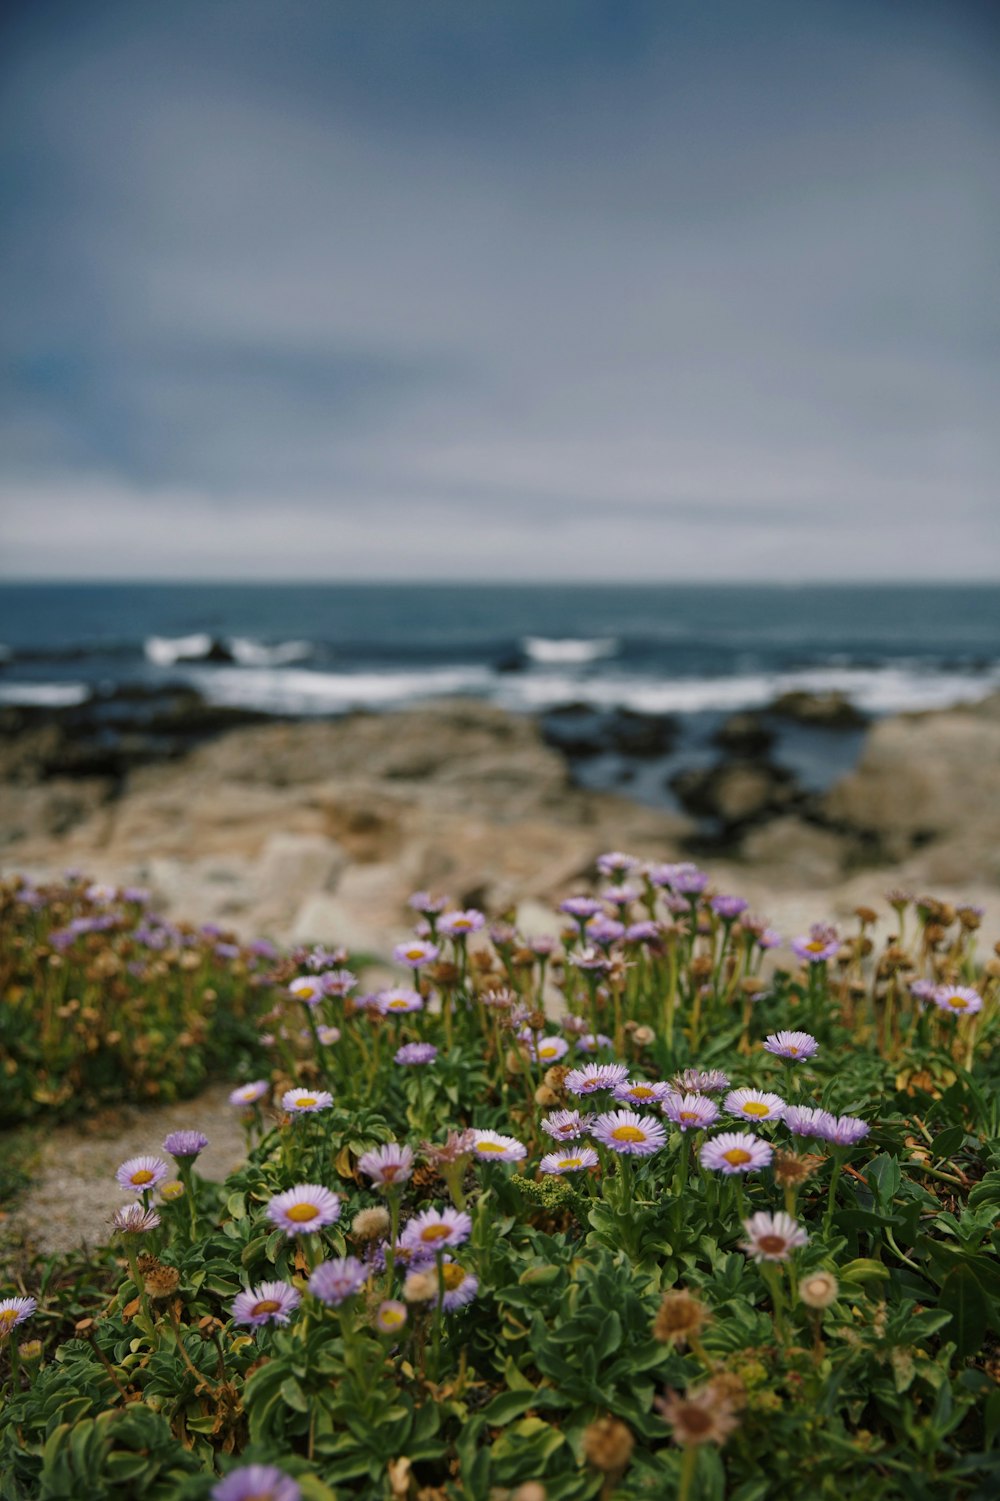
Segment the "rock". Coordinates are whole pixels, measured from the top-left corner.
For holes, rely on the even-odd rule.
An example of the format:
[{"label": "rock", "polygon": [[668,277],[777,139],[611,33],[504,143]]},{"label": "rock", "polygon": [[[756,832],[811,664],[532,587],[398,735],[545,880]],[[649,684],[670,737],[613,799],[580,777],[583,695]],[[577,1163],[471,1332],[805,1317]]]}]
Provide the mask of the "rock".
[{"label": "rock", "polygon": [[685,808],[694,813],[718,818],[729,828],[746,824],[767,814],[786,809],[801,797],[790,771],[766,761],[726,760],[707,768],[696,768],[674,774],[669,784]]},{"label": "rock", "polygon": [[284,928],[308,895],[332,891],[348,860],[342,845],[320,834],[293,834],[279,833],[271,836],[264,845],[253,871],[253,887],[259,922],[266,928]]},{"label": "rock", "polygon": [[543,718],[543,732],[547,741],[572,760],[610,753],[644,759],[667,755],[672,748],[677,735],[677,722],[673,716],[665,714],[647,714],[624,707],[604,711],[586,703],[571,703],[551,709]]},{"label": "rock", "polygon": [[741,846],[741,857],[753,866],[764,866],[775,872],[786,871],[791,883],[819,887],[830,886],[843,876],[852,848],[851,841],[832,831],[811,825],[793,816],[778,817],[747,832]]},{"label": "rock", "polygon": [[803,690],[793,690],[780,695],[769,707],[767,712],[781,718],[792,720],[798,723],[832,729],[852,729],[866,724],[867,718],[840,692],[823,692],[815,693]]},{"label": "rock", "polygon": [[712,737],[717,745],[727,751],[743,758],[755,758],[765,755],[773,746],[775,739],[774,730],[764,722],[758,714],[751,712],[740,712],[729,716]]},{"label": "rock", "polygon": [[385,931],[351,912],[339,897],[328,895],[314,895],[305,901],[296,915],[288,935],[291,944],[308,944],[321,943],[328,946],[344,945],[352,956],[365,955],[381,958],[388,957],[392,944]]}]

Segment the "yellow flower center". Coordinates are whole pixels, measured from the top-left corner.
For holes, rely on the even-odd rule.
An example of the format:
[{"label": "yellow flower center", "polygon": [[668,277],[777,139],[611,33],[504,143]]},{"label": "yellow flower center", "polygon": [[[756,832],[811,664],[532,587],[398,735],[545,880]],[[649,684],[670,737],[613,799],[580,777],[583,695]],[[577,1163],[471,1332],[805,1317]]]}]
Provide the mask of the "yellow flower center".
[{"label": "yellow flower center", "polygon": [[421,948],[410,948],[405,951],[406,957],[411,960],[418,960],[424,957],[424,950]]},{"label": "yellow flower center", "polygon": [[770,1114],[769,1106],[760,1101],[747,1101],[742,1108],[744,1114],[756,1117],[766,1117]]},{"label": "yellow flower center", "polygon": [[496,1142],[488,1141],[480,1141],[477,1145],[478,1152],[503,1153],[506,1149],[504,1145]]},{"label": "yellow flower center", "polygon": [[424,1242],[433,1243],[447,1239],[450,1233],[449,1227],[442,1223],[438,1223],[427,1226],[421,1231],[421,1238]]},{"label": "yellow flower center", "polygon": [[392,1309],[387,1309],[382,1311],[380,1318],[380,1322],[383,1327],[392,1329],[397,1328],[404,1322],[404,1317],[398,1310]]},{"label": "yellow flower center", "polygon": [[407,1009],[408,1003],[404,998],[395,998],[389,1001],[389,1009],[396,1009],[403,1010]]},{"label": "yellow flower center", "polygon": [[258,1302],[253,1306],[252,1313],[255,1315],[271,1314],[280,1310],[281,1304],[278,1300],[270,1299],[265,1299]]},{"label": "yellow flower center", "polygon": [[318,1207],[308,1202],[302,1202],[293,1205],[286,1210],[287,1218],[296,1223],[306,1223],[316,1218],[319,1214]]},{"label": "yellow flower center", "polygon": [[724,1158],[730,1165],[735,1166],[741,1165],[751,1161],[751,1154],[742,1148],[733,1148],[726,1151],[722,1154]]},{"label": "yellow flower center", "polygon": [[547,1046],[539,1047],[539,1057],[546,1058],[554,1056],[557,1050],[554,1046],[551,1045]]},{"label": "yellow flower center", "polygon": [[297,1097],[295,1103],[298,1107],[303,1108],[317,1104],[316,1096],[307,1095]]},{"label": "yellow flower center", "polygon": [[452,1291],[460,1288],[466,1279],[466,1273],[462,1267],[454,1263],[445,1263],[442,1268],[442,1273],[444,1284],[447,1290]]},{"label": "yellow flower center", "polygon": [[635,1098],[642,1099],[648,1098],[652,1096],[654,1092],[648,1085],[634,1085],[630,1091],[631,1095]]},{"label": "yellow flower center", "polygon": [[630,1125],[619,1125],[610,1132],[612,1139],[622,1142],[640,1143],[646,1141],[646,1134],[641,1128]]},{"label": "yellow flower center", "polygon": [[0,1334],[6,1334],[13,1328],[16,1321],[17,1315],[16,1311],[12,1309],[0,1311]]},{"label": "yellow flower center", "polygon": [[679,1120],[684,1121],[696,1121],[699,1119],[697,1112],[691,1111],[678,1111]]},{"label": "yellow flower center", "polygon": [[799,1050],[797,1046],[790,1044],[786,1046],[786,1051],[793,1055],[797,1054]]},{"label": "yellow flower center", "polygon": [[966,998],[956,994],[948,997],[948,1004],[952,1009],[963,1010],[967,1008],[968,1002]]},{"label": "yellow flower center", "polygon": [[559,1166],[564,1169],[580,1168],[583,1164],[582,1159],[578,1157],[565,1158],[560,1160]]},{"label": "yellow flower center", "polygon": [[130,1182],[137,1186],[145,1185],[153,1180],[154,1174],[151,1170],[141,1169],[134,1172],[130,1178]]}]

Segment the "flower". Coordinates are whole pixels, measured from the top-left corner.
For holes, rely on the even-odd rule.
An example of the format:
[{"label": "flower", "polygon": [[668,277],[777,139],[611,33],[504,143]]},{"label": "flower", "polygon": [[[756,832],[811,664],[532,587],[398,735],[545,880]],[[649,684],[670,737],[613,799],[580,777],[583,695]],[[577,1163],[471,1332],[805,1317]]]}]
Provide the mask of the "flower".
[{"label": "flower", "polygon": [[578,1037],[576,1045],[577,1051],[588,1054],[593,1053],[602,1048],[610,1049],[613,1045],[610,1037],[604,1034],[589,1032],[585,1032]]},{"label": "flower", "polygon": [[725,1098],[724,1108],[729,1114],[755,1122],[776,1120],[780,1119],[785,1109],[785,1102],[778,1096],[771,1093],[744,1088],[731,1091]]},{"label": "flower", "polygon": [[705,1094],[720,1093],[730,1087],[730,1079],[722,1070],[700,1070],[689,1067],[673,1077],[671,1081],[679,1093],[701,1093]]},{"label": "flower", "polygon": [[117,1210],[112,1219],[112,1228],[117,1232],[123,1234],[136,1234],[145,1233],[159,1227],[161,1219],[158,1213],[150,1208],[146,1208],[138,1202],[133,1202]]},{"label": "flower", "polygon": [[473,1154],[482,1159],[509,1162],[522,1161],[527,1155],[527,1149],[515,1138],[497,1133],[491,1130],[474,1130]]},{"label": "flower", "polygon": [[979,992],[970,987],[961,987],[942,985],[935,990],[932,997],[934,1003],[939,1009],[959,1015],[973,1015],[982,1009],[983,1002]]},{"label": "flower", "polygon": [[[601,1473],[610,1477],[620,1477],[628,1465],[634,1448],[635,1440],[631,1431],[625,1423],[609,1415],[595,1419],[584,1431],[581,1440],[582,1451],[588,1463]],[[611,1493],[605,1488],[607,1494]]]},{"label": "flower", "polygon": [[600,901],[594,898],[585,896],[571,896],[559,903],[559,910],[572,917],[582,924],[586,920],[601,913],[603,909]]},{"label": "flower", "polygon": [[649,919],[643,919],[628,925],[624,935],[625,943],[649,943],[654,942],[660,937],[661,929],[659,922]]},{"label": "flower", "polygon": [[456,1247],[468,1239],[472,1228],[470,1216],[464,1212],[448,1207],[441,1210],[429,1209],[413,1217],[406,1226],[401,1237],[401,1243],[408,1249],[433,1253],[448,1247]]},{"label": "flower", "polygon": [[121,1190],[143,1193],[152,1189],[166,1178],[168,1170],[166,1163],[161,1159],[153,1156],[145,1155],[129,1159],[118,1167],[115,1177]]},{"label": "flower", "polygon": [[184,1183],[178,1179],[165,1181],[160,1187],[160,1197],[163,1201],[168,1202],[174,1201],[183,1197],[186,1191]]},{"label": "flower", "polygon": [[565,1080],[565,1087],[571,1093],[581,1096],[604,1090],[610,1090],[628,1078],[628,1067],[624,1064],[588,1064],[581,1068],[569,1070]]},{"label": "flower", "polygon": [[771,1146],[750,1133],[724,1132],[704,1143],[700,1150],[699,1159],[703,1168],[720,1171],[726,1175],[752,1171],[768,1166],[773,1155]]},{"label": "flower", "polygon": [[301,1295],[295,1288],[281,1281],[268,1281],[239,1293],[231,1305],[231,1316],[234,1322],[257,1327],[271,1322],[284,1325],[290,1321],[290,1317],[301,1301]]},{"label": "flower", "polygon": [[785,1124],[794,1134],[806,1138],[817,1137],[822,1134],[821,1127],[832,1118],[826,1111],[818,1107],[791,1105],[786,1108],[783,1119]]},{"label": "flower", "polygon": [[607,971],[611,965],[611,961],[608,955],[600,951],[596,946],[587,945],[583,947],[575,949],[567,955],[567,962],[578,969],[585,971]]},{"label": "flower", "polygon": [[338,1195],[319,1185],[309,1184],[296,1186],[272,1198],[267,1207],[267,1217],[278,1227],[284,1229],[289,1236],[301,1233],[311,1233],[337,1221],[340,1214],[340,1200]]},{"label": "flower", "polygon": [[869,1134],[871,1128],[864,1120],[847,1115],[835,1116],[822,1110],[820,1121],[815,1132],[817,1136],[835,1146],[854,1146]]},{"label": "flower", "polygon": [[311,1007],[316,1005],[324,998],[324,991],[322,978],[315,975],[298,977],[288,985],[288,993],[294,998]]},{"label": "flower", "polygon": [[383,1016],[393,1014],[406,1014],[421,1011],[425,1005],[419,993],[411,988],[399,986],[378,993],[375,999],[375,1009]]},{"label": "flower", "polygon": [[654,1404],[663,1418],[673,1429],[672,1437],[675,1443],[684,1447],[711,1442],[720,1446],[738,1425],[733,1401],[713,1381],[699,1388],[690,1388],[682,1395],[668,1389],[666,1396],[654,1399]]},{"label": "flower", "polygon": [[478,1290],[478,1277],[450,1259],[445,1259],[441,1268],[441,1276],[445,1289],[442,1301],[442,1308],[446,1311],[451,1312],[471,1302]]},{"label": "flower", "polygon": [[394,947],[393,951],[394,957],[397,962],[411,968],[416,969],[437,959],[440,953],[439,946],[429,941],[416,938],[412,938]]},{"label": "flower", "polygon": [[347,1256],[322,1262],[313,1270],[308,1283],[308,1291],[321,1302],[328,1306],[337,1307],[361,1290],[368,1278],[369,1270],[357,1257]]},{"label": "flower", "polygon": [[396,1334],[405,1327],[408,1317],[408,1311],[404,1302],[388,1298],[381,1303],[374,1317],[375,1328],[382,1334]]},{"label": "flower", "polygon": [[683,1287],[664,1291],[661,1304],[653,1323],[653,1336],[661,1342],[674,1344],[682,1350],[691,1339],[697,1340],[703,1328],[710,1320],[711,1316],[706,1306],[696,1297]]},{"label": "flower", "polygon": [[839,951],[840,943],[836,930],[822,925],[818,924],[813,926],[808,937],[802,936],[793,939],[790,946],[792,951],[798,958],[813,964],[823,963],[835,957]]},{"label": "flower", "polygon": [[460,938],[483,928],[485,924],[485,917],[483,913],[475,909],[469,909],[443,913],[438,922],[438,931],[446,936]]},{"label": "flower", "polygon": [[818,1050],[819,1045],[816,1039],[806,1032],[782,1030],[767,1037],[763,1044],[764,1049],[773,1055],[792,1061],[800,1061],[813,1057]]},{"label": "flower", "polygon": [[232,1092],[229,1097],[229,1104],[244,1106],[255,1104],[269,1093],[269,1082],[262,1080],[257,1080],[239,1087]]},{"label": "flower", "polygon": [[196,1158],[208,1145],[208,1138],[202,1132],[191,1130],[183,1130],[171,1133],[164,1139],[163,1150],[177,1159]]},{"label": "flower", "polygon": [[540,1171],[545,1174],[559,1175],[592,1168],[598,1165],[599,1161],[597,1154],[592,1148],[582,1147],[574,1150],[569,1154],[557,1152],[546,1154],[540,1161]]},{"label": "flower", "polygon": [[704,1129],[714,1124],[719,1114],[719,1108],[715,1102],[703,1095],[696,1093],[688,1093],[683,1095],[671,1094],[665,1100],[662,1106],[663,1112],[671,1122],[679,1126],[682,1132]]},{"label": "flower", "polygon": [[624,1103],[645,1106],[663,1103],[670,1094],[670,1086],[664,1082],[626,1079],[619,1084],[615,1085],[612,1092],[615,1099]]},{"label": "flower", "polygon": [[649,1155],[659,1150],[666,1144],[666,1134],[663,1127],[659,1122],[627,1110],[620,1110],[598,1115],[591,1129],[592,1137],[615,1152],[627,1155]]},{"label": "flower", "polygon": [[587,920],[585,930],[587,938],[601,946],[606,947],[624,937],[626,929],[624,923],[601,913]]},{"label": "flower", "polygon": [[283,1094],[281,1102],[283,1109],[293,1114],[314,1113],[324,1110],[332,1106],[333,1098],[329,1092],[295,1088],[287,1091]]},{"label": "flower", "polygon": [[591,1117],[582,1115],[576,1110],[559,1110],[542,1119],[541,1126],[546,1133],[557,1140],[576,1140],[589,1129]]},{"label": "flower", "polygon": [[435,1269],[429,1268],[425,1265],[408,1272],[403,1285],[403,1297],[408,1302],[429,1302],[436,1299],[440,1293]]},{"label": "flower", "polygon": [[828,1271],[818,1270],[802,1278],[798,1286],[799,1300],[808,1307],[816,1309],[826,1309],[836,1300],[839,1290],[839,1285],[836,1277]]},{"label": "flower", "polygon": [[214,1486],[210,1494],[212,1501],[301,1501],[301,1489],[293,1479],[274,1466],[263,1464],[251,1464],[236,1468]]},{"label": "flower", "polygon": [[598,857],[596,864],[598,871],[605,876],[613,876],[617,874],[627,874],[637,869],[640,863],[637,858],[627,853],[619,851],[611,851],[603,854]]},{"label": "flower", "polygon": [[358,1159],[358,1169],[379,1187],[405,1183],[411,1177],[414,1158],[413,1150],[408,1146],[395,1143],[390,1143],[380,1147],[368,1150]]},{"label": "flower", "polygon": [[423,1065],[431,1063],[437,1058],[438,1050],[435,1045],[424,1042],[413,1042],[402,1045],[394,1055],[394,1061],[401,1065]]},{"label": "flower", "polygon": [[772,1213],[761,1211],[742,1222],[748,1238],[742,1245],[742,1249],[756,1261],[781,1262],[787,1260],[793,1250],[805,1245],[809,1238],[807,1233],[790,1215],[783,1211]]},{"label": "flower", "polygon": [[569,1049],[569,1043],[563,1038],[559,1036],[546,1036],[538,1039],[537,1044],[529,1041],[528,1051],[536,1060],[551,1063],[556,1062],[566,1055]]},{"label": "flower", "polygon": [[338,1027],[330,1025],[318,1025],[316,1030],[319,1041],[322,1046],[331,1046],[337,1043],[340,1039],[341,1033]]},{"label": "flower", "polygon": [[347,996],[351,990],[355,988],[358,982],[357,978],[351,971],[344,968],[338,968],[322,974],[320,978],[323,994],[330,997],[343,998]]},{"label": "flower", "polygon": [[709,876],[692,863],[685,862],[673,867],[668,883],[675,892],[688,896],[700,894],[708,884]]},{"label": "flower", "polygon": [[749,903],[739,896],[721,894],[711,899],[710,904],[713,911],[726,922],[730,922],[747,910]]},{"label": "flower", "polygon": [[13,1297],[0,1300],[0,1338],[7,1336],[17,1327],[31,1316],[37,1310],[37,1300],[32,1297]]}]

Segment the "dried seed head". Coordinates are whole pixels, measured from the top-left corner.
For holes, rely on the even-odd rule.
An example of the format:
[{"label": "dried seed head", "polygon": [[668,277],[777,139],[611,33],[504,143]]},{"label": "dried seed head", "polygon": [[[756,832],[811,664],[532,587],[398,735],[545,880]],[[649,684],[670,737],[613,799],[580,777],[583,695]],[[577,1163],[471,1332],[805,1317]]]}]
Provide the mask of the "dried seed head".
[{"label": "dried seed head", "polygon": [[388,1210],[381,1206],[377,1206],[360,1210],[353,1219],[351,1228],[354,1236],[363,1241],[373,1241],[381,1238],[388,1233],[390,1226],[390,1216]]},{"label": "dried seed head", "polygon": [[808,1275],[799,1281],[798,1292],[800,1301],[808,1307],[815,1309],[824,1309],[830,1306],[837,1298],[839,1287],[836,1277],[830,1272],[819,1270]]},{"label": "dried seed head", "polygon": [[776,1183],[780,1186],[798,1186],[809,1180],[823,1163],[824,1157],[818,1154],[797,1154],[786,1150],[778,1149],[774,1153],[773,1170]]},{"label": "dried seed head", "polygon": [[144,1286],[147,1296],[155,1300],[165,1299],[175,1294],[180,1282],[180,1273],[175,1267],[159,1264],[147,1271],[144,1276]]},{"label": "dried seed head", "polygon": [[611,1416],[596,1419],[584,1432],[582,1442],[583,1452],[589,1463],[604,1474],[620,1474],[628,1465],[634,1446],[634,1438],[629,1428],[621,1421]]},{"label": "dried seed head", "polygon": [[710,1321],[711,1315],[705,1305],[686,1289],[679,1288],[666,1291],[653,1323],[653,1336],[662,1342],[670,1342],[682,1349],[691,1338],[697,1339],[704,1326]]},{"label": "dried seed head", "polygon": [[436,1298],[438,1294],[438,1284],[436,1274],[431,1271],[413,1271],[408,1274],[403,1284],[403,1299],[409,1303],[428,1302]]},{"label": "dried seed head", "polygon": [[700,1388],[689,1388],[683,1395],[668,1390],[667,1396],[653,1399],[664,1420],[673,1428],[673,1442],[685,1447],[711,1442],[721,1446],[738,1424],[733,1402],[713,1381]]}]

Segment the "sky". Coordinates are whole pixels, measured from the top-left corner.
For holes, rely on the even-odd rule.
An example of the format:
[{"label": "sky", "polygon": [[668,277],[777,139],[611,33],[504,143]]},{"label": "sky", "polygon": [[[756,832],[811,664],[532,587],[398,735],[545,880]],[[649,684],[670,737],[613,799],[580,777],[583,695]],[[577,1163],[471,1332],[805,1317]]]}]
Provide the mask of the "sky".
[{"label": "sky", "polygon": [[0,575],[8,578],[745,580],[1000,578],[1000,93],[1000,11],[968,0],[608,0],[401,0],[174,0],[168,5],[8,0],[0,30]]}]

